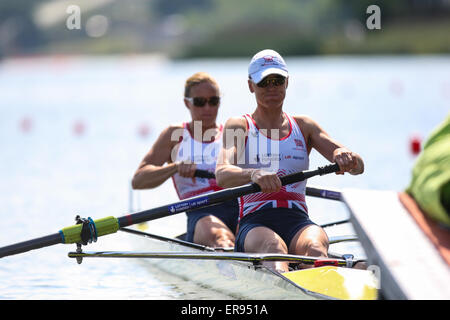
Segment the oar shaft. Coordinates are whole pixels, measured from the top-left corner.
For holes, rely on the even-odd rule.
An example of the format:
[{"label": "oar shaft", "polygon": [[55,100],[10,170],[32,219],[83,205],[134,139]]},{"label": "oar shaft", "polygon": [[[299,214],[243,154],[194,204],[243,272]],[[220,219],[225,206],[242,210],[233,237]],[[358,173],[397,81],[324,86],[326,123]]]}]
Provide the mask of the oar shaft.
[{"label": "oar shaft", "polygon": [[[261,189],[259,185],[255,183],[251,183],[242,186],[226,189],[212,193],[191,198],[172,204],[159,207],[124,216],[118,218],[118,223],[120,228],[129,226],[135,224],[153,220],[171,215],[196,209],[202,208],[221,203],[246,195],[260,191]],[[281,182],[283,186],[301,181],[317,175],[323,175],[339,171],[339,166],[336,164],[331,164],[314,170],[299,172],[280,177]]]},{"label": "oar shaft", "polygon": [[[65,244],[76,243],[81,243],[82,241],[81,237],[82,225],[81,224],[77,224],[62,229],[57,233],[34,239],[18,243],[3,247],[0,247],[0,258],[7,256],[26,252],[35,249],[39,249],[61,243]],[[97,236],[102,236],[108,234],[115,233],[119,228],[116,217],[107,217],[100,219],[94,221],[97,232]]]},{"label": "oar shaft", "polygon": [[57,244],[63,243],[62,237],[60,233],[53,234],[38,238],[18,243],[3,247],[0,248],[0,258],[7,256],[26,252],[35,249],[37,249]]},{"label": "oar shaft", "polygon": [[168,205],[165,205],[160,207],[147,210],[124,216],[118,218],[119,228],[126,227],[135,224],[153,220],[179,213],[202,208],[221,203],[234,199],[238,197],[260,191],[260,187],[256,184],[250,184],[242,186],[226,189],[205,195],[194,197]]},{"label": "oar shaft", "polygon": [[[242,196],[261,191],[260,187],[256,183],[252,183],[239,187],[231,188],[216,192],[187,199],[168,205],[127,215],[119,218],[109,217],[93,221],[91,226],[94,230],[95,238],[108,234],[115,233],[120,228],[129,226],[135,224],[153,220],[179,213],[202,208],[234,199]],[[23,242],[0,248],[0,258],[6,256],[24,252],[31,250],[45,247],[60,243],[85,243],[82,239],[82,225],[78,224],[62,229],[60,232],[39,238]],[[316,175],[322,175],[340,170],[337,163],[313,170],[300,172],[284,176],[280,178],[283,186],[289,184],[304,180]]]}]

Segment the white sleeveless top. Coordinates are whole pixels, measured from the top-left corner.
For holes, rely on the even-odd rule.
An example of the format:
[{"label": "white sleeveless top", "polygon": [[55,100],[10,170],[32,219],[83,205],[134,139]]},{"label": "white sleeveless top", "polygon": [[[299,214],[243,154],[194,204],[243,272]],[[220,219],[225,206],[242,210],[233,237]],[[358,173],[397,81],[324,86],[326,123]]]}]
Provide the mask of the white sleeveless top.
[{"label": "white sleeveless top", "polygon": [[[256,168],[277,173],[279,177],[289,174],[309,169],[309,159],[306,142],[301,130],[295,120],[284,112],[284,116],[289,120],[290,130],[287,136],[277,140],[278,135],[276,130],[271,131],[271,139],[266,136],[268,130],[260,130],[249,114],[243,115],[247,122],[247,127],[248,133],[245,145],[245,153],[241,154],[237,165],[242,168]],[[305,199],[306,181],[296,183],[285,186],[278,192],[274,193],[263,193],[261,192],[244,196],[239,198],[240,219],[249,214],[265,208],[296,208],[308,213]]]},{"label": "white sleeveless top", "polygon": [[[188,123],[183,123],[183,133],[174,162],[189,160],[197,165],[197,169],[208,171],[214,173],[219,152],[222,146],[222,138],[223,126],[220,124],[219,131],[213,142],[200,142],[194,139],[188,129]],[[193,183],[192,178],[181,177],[177,172],[172,178],[173,183],[179,198],[181,200],[202,194],[206,194],[216,191],[222,190],[222,188],[218,187],[215,179],[200,178],[196,177],[196,183]]]}]

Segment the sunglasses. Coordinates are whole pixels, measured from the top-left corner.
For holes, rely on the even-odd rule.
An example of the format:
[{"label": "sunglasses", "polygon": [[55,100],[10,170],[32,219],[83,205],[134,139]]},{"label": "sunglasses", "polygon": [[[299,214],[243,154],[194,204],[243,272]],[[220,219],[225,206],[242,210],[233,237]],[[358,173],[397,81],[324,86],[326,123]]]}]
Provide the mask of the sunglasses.
[{"label": "sunglasses", "polygon": [[205,103],[209,103],[209,105],[215,107],[219,105],[220,101],[220,97],[218,96],[214,96],[209,98],[199,97],[185,97],[185,99],[197,107],[203,107],[207,104]]},{"label": "sunglasses", "polygon": [[276,77],[274,78],[265,78],[258,83],[257,84],[258,87],[264,88],[268,86],[271,84],[274,86],[280,86],[284,84],[286,79],[285,77]]}]

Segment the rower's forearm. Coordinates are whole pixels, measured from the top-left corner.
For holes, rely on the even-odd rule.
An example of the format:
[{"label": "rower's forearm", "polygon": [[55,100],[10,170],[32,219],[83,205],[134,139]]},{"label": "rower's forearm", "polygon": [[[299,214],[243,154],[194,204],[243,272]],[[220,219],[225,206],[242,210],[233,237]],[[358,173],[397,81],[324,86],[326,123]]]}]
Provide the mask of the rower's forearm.
[{"label": "rower's forearm", "polygon": [[215,172],[216,178],[216,182],[220,187],[225,188],[229,188],[238,186],[246,184],[251,182],[251,175],[255,169],[243,169],[239,167],[231,165],[226,165],[222,166],[218,166]]},{"label": "rower's forearm", "polygon": [[148,165],[143,167],[138,170],[134,176],[132,181],[132,185],[133,189],[144,189],[155,188],[163,183],[177,172],[177,166],[174,162],[162,167],[152,165]]}]

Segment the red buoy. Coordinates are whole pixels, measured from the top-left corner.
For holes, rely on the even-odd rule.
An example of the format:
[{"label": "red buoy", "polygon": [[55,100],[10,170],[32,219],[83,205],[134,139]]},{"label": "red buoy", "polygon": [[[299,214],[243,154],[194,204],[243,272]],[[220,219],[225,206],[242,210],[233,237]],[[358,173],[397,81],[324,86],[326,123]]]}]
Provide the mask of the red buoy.
[{"label": "red buoy", "polygon": [[32,120],[31,118],[26,116],[27,117],[22,118],[20,122],[20,129],[23,133],[27,133],[31,131],[33,124]]},{"label": "red buoy", "polygon": [[415,156],[419,154],[421,151],[421,139],[419,136],[415,135],[410,138],[410,150],[411,154]]},{"label": "red buoy", "polygon": [[80,136],[84,134],[86,129],[86,126],[84,122],[80,120],[76,122],[75,122],[73,126],[73,132],[76,136]]},{"label": "red buoy", "polygon": [[138,133],[142,138],[146,138],[149,135],[150,131],[150,127],[146,124],[144,123],[140,125],[138,129]]}]

